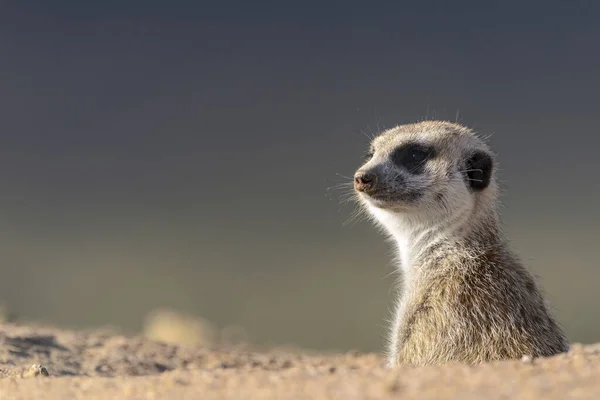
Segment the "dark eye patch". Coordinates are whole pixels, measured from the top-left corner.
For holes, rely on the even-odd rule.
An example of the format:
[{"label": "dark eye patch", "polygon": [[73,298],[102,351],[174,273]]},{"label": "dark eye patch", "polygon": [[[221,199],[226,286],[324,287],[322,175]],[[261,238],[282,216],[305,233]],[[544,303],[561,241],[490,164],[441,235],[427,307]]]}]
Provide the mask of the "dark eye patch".
[{"label": "dark eye patch", "polygon": [[417,143],[407,143],[395,149],[391,156],[392,162],[399,167],[407,169],[410,173],[419,174],[423,172],[426,161],[432,159],[436,155],[433,147]]}]

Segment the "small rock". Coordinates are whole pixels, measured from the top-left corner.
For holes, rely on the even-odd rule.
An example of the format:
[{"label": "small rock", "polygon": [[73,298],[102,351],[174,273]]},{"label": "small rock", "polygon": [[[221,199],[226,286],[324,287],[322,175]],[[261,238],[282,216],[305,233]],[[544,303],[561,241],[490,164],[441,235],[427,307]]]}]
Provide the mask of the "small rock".
[{"label": "small rock", "polygon": [[392,376],[392,377],[388,379],[385,383],[385,387],[388,392],[399,392],[402,388],[402,386],[400,380],[397,376]]},{"label": "small rock", "polygon": [[522,363],[531,364],[533,363],[533,359],[532,357],[528,355],[524,355],[521,359],[521,361]]},{"label": "small rock", "polygon": [[42,376],[48,377],[49,375],[47,369],[43,366],[39,364],[34,364],[22,373],[22,378],[27,378],[36,377],[41,375]]}]

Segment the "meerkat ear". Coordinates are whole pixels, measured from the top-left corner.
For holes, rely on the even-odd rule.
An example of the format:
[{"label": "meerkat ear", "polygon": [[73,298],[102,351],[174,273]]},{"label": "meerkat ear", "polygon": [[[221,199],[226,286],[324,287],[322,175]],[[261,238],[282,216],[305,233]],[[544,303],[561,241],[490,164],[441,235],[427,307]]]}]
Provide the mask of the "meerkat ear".
[{"label": "meerkat ear", "polygon": [[477,151],[469,156],[465,165],[467,181],[468,186],[475,191],[480,191],[485,189],[489,185],[493,166],[493,162],[490,155],[482,151]]}]

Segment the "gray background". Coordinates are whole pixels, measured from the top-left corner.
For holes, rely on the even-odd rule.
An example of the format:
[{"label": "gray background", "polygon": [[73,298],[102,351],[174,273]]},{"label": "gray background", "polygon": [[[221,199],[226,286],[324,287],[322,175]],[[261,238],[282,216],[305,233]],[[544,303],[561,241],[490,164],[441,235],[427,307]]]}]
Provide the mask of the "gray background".
[{"label": "gray background", "polygon": [[597,262],[600,188],[598,146],[600,70],[600,6],[594,1],[494,2],[469,1],[368,2],[154,2],[3,1],[0,12],[0,302],[24,318],[76,327],[112,324],[134,332],[140,328],[144,314],[156,306],[169,306],[204,317],[221,327],[232,323],[245,327],[251,340],[262,343],[292,343],[315,348],[381,350],[394,279],[389,246],[368,222],[342,225],[352,214],[352,205],[340,205],[341,191],[326,189],[352,175],[366,149],[366,137],[385,127],[435,117],[461,121],[490,137],[501,164],[504,222],[515,249],[540,278],[572,341],[600,341],[600,320],[597,316],[599,266]]}]

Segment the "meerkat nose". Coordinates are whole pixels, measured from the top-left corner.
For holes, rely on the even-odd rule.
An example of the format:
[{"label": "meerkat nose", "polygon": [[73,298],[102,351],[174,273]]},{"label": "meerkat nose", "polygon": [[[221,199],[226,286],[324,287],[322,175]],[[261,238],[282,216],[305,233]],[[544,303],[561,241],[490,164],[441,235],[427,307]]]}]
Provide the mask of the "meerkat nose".
[{"label": "meerkat nose", "polygon": [[377,180],[377,176],[371,172],[360,171],[355,174],[354,179],[354,186],[357,191],[364,192],[368,192],[372,190],[375,186]]}]

